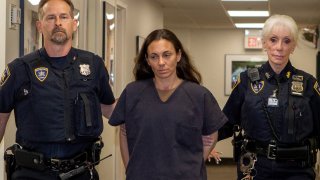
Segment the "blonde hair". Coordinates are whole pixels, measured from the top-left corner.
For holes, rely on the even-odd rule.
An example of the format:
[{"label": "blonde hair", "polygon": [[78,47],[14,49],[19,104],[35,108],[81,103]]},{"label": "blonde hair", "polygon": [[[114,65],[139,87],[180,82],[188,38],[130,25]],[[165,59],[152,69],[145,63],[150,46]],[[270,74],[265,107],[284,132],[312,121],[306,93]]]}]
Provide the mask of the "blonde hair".
[{"label": "blonde hair", "polygon": [[289,31],[295,42],[296,43],[297,43],[298,37],[298,27],[295,21],[292,17],[285,15],[280,15],[276,14],[269,17],[266,21],[262,31],[262,38],[265,39],[266,39],[267,36],[271,34],[274,28],[280,27],[284,27],[288,28]]}]

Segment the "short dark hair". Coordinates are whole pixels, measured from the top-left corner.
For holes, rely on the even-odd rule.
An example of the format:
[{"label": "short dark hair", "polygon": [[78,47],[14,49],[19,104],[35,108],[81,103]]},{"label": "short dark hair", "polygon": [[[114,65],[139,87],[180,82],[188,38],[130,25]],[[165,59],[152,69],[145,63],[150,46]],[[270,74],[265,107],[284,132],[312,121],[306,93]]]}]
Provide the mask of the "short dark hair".
[{"label": "short dark hair", "polygon": [[147,38],[146,38],[138,55],[135,60],[135,65],[134,70],[135,80],[140,80],[152,78],[154,77],[154,74],[151,68],[148,64],[146,59],[148,46],[154,41],[164,39],[172,43],[174,47],[176,52],[181,52],[181,58],[176,67],[177,75],[179,78],[200,84],[202,79],[200,74],[192,63],[188,55],[184,49],[182,44],[175,34],[171,31],[167,29],[157,29],[150,33]]},{"label": "short dark hair", "polygon": [[[38,7],[38,13],[39,19],[42,19],[43,17],[44,12],[43,11],[43,7],[46,3],[50,1],[51,0],[41,0]],[[66,2],[68,4],[70,8],[70,15],[73,19],[74,15],[74,6],[71,0],[60,0]]]}]

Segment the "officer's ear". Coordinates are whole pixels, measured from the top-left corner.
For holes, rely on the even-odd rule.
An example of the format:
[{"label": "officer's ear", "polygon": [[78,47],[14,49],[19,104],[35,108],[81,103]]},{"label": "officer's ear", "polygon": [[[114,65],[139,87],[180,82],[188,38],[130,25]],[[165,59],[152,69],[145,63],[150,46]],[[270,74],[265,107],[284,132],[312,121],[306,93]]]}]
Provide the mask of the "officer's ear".
[{"label": "officer's ear", "polygon": [[77,19],[73,19],[73,32],[75,32],[77,30],[78,26],[78,20]]}]

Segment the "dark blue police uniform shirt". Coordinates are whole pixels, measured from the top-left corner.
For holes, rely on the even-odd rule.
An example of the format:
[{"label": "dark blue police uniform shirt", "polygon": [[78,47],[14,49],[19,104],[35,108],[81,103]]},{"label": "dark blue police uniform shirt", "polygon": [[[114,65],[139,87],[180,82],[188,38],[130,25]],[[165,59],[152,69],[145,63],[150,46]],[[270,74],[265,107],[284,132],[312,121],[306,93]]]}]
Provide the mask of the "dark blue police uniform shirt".
[{"label": "dark blue police uniform shirt", "polygon": [[[233,125],[237,124],[242,126],[249,137],[262,142],[263,143],[268,143],[275,138],[272,132],[269,119],[275,130],[276,135],[279,136],[281,143],[290,144],[300,143],[309,137],[319,136],[319,131],[320,117],[319,113],[320,101],[320,89],[317,80],[309,74],[293,67],[289,60],[289,62],[280,74],[276,75],[268,62],[263,65],[259,69],[261,80],[256,87],[251,83],[246,71],[240,74],[240,76],[223,110],[229,120],[219,131],[219,141],[233,135]],[[291,95],[291,90],[295,88],[291,84],[292,78],[294,75],[303,76],[303,95],[301,96]],[[294,106],[293,111],[295,119],[292,134],[288,130],[289,126],[287,109],[288,107],[288,100],[290,96],[292,96]],[[268,100],[274,93],[277,88],[276,95],[279,102],[279,106],[274,106],[268,105]],[[268,113],[270,118],[268,119],[266,115],[266,110]],[[264,111],[264,105],[266,108]]]}]

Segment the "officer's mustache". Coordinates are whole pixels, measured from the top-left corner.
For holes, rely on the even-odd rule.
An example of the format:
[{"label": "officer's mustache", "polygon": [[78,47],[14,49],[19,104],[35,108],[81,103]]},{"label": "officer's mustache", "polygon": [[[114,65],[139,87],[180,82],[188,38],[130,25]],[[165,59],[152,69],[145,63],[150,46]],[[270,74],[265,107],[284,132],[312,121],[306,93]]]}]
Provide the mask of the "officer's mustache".
[{"label": "officer's mustache", "polygon": [[54,34],[58,32],[62,32],[62,33],[66,34],[66,30],[63,28],[59,27],[55,27],[52,32],[52,34]]}]

